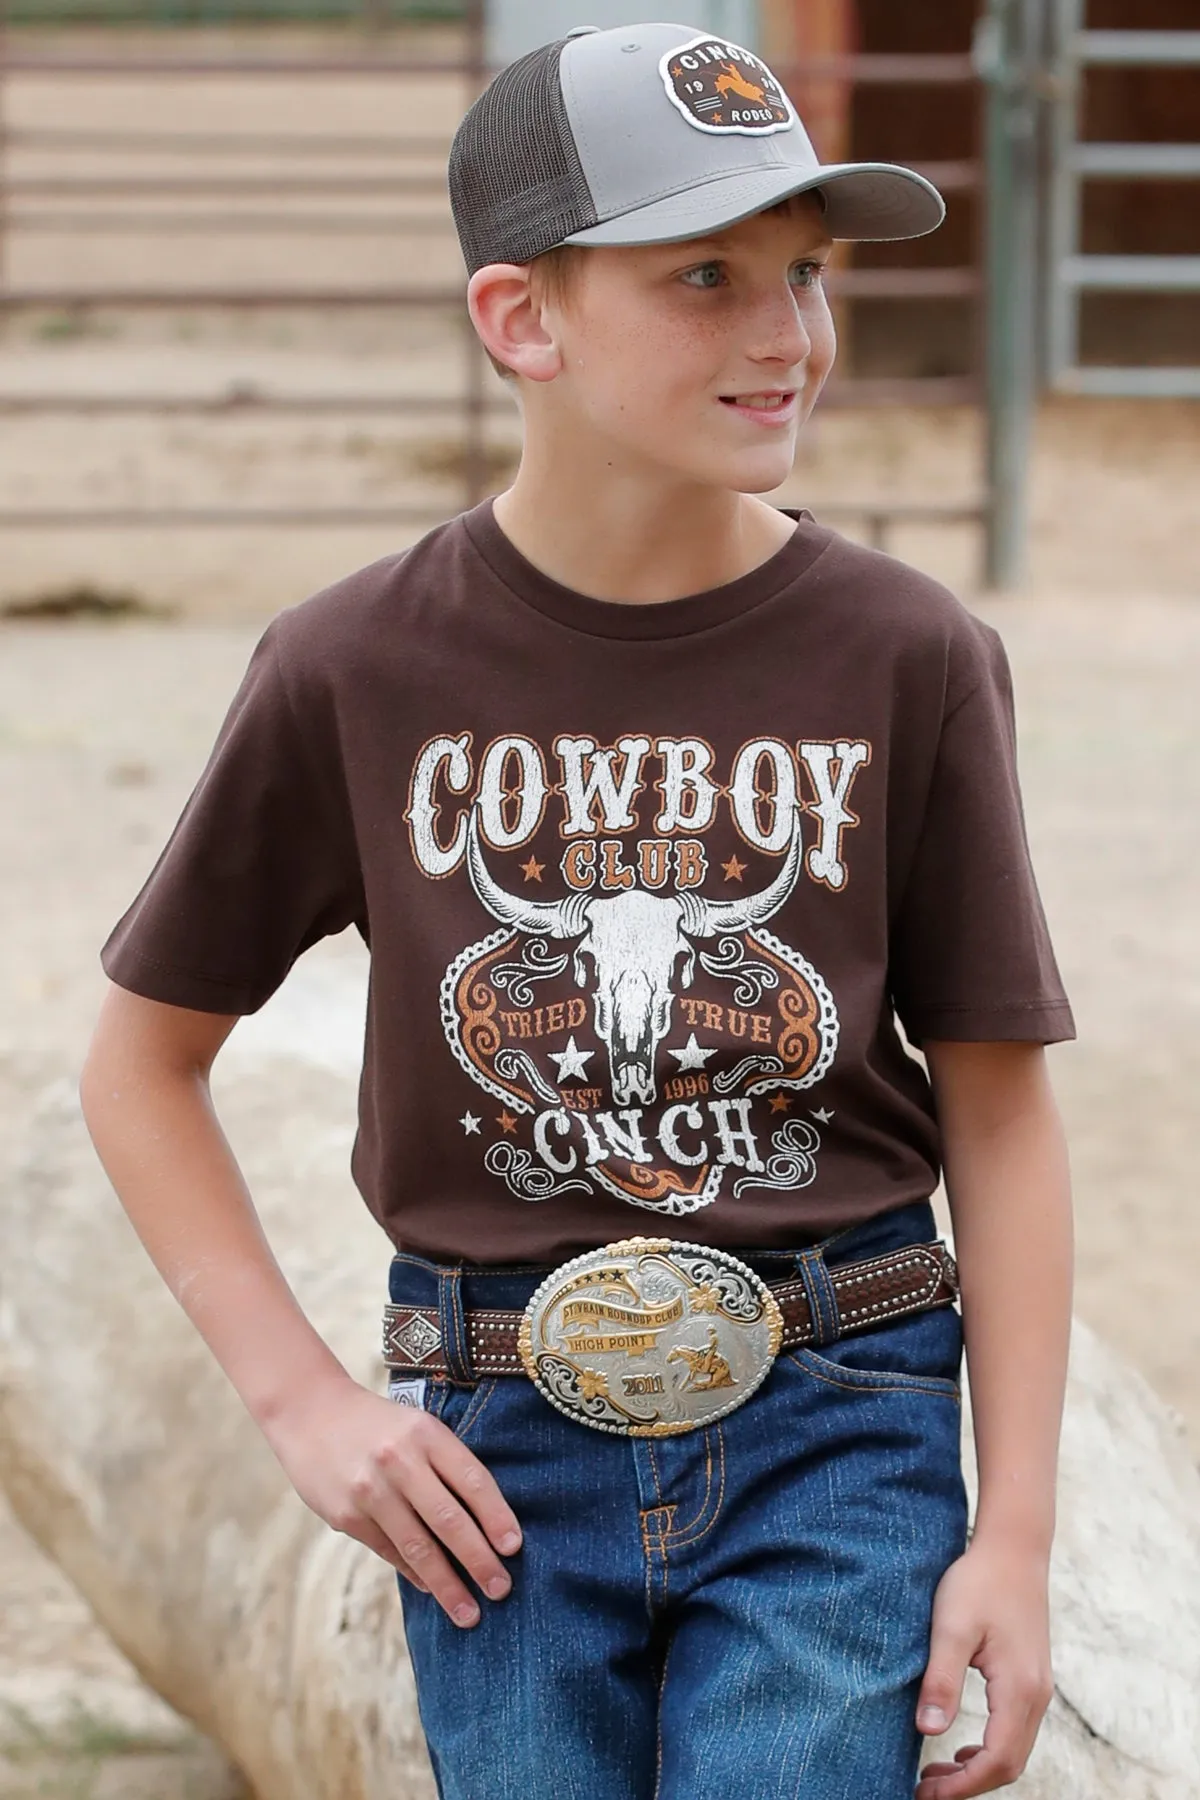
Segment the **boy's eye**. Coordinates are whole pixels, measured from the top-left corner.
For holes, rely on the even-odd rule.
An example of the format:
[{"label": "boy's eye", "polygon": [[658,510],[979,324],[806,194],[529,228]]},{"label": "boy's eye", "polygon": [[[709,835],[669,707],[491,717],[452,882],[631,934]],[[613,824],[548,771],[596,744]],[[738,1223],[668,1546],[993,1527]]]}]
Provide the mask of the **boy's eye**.
[{"label": "boy's eye", "polygon": [[[690,285],[701,287],[713,287],[719,284],[723,265],[718,259],[694,267],[684,272],[681,278]],[[797,285],[806,288],[814,288],[820,280],[824,270],[824,264],[818,260],[802,259],[791,265],[790,272]],[[803,271],[802,275],[796,277],[795,271]]]},{"label": "boy's eye", "polygon": [[[721,265],[718,261],[711,261],[685,271],[682,278],[690,284],[705,287],[716,285],[716,281],[703,278],[713,276],[719,277]],[[689,280],[694,276],[702,278],[694,283]]]}]

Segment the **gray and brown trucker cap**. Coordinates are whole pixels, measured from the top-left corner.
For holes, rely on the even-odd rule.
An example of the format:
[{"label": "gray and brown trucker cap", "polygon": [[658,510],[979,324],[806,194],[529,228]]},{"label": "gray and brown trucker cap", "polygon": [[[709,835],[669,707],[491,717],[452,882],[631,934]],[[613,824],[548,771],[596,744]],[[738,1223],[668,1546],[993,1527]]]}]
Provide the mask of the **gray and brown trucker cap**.
[{"label": "gray and brown trucker cap", "polygon": [[762,58],[723,37],[675,23],[651,22],[605,29],[584,25],[518,58],[503,69],[467,110],[452,140],[447,175],[453,216],[469,274],[491,262],[523,263],[559,244],[624,245],[679,241],[722,229],[797,192],[819,188],[829,235],[836,239],[900,239],[925,235],[942,223],[946,208],[937,187],[912,169],[885,162],[821,163],[789,98]]}]

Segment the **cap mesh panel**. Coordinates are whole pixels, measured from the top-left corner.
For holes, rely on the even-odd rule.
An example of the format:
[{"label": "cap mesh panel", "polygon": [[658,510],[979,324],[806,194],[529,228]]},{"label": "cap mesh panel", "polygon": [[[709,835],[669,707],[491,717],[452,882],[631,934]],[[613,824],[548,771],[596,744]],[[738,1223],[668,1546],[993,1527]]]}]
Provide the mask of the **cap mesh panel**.
[{"label": "cap mesh panel", "polygon": [[470,273],[489,262],[525,262],[562,242],[568,234],[597,223],[598,216],[575,145],[561,92],[557,63],[566,39],[559,39],[518,58],[499,73],[465,113],[451,144],[447,173],[452,211],[464,259]]}]

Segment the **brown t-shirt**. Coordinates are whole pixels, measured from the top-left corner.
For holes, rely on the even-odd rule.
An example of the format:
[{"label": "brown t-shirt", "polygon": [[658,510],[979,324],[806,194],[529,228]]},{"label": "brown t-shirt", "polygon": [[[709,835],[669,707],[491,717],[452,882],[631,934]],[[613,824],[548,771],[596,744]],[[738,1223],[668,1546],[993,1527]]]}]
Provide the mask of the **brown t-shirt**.
[{"label": "brown t-shirt", "polygon": [[922,1039],[1059,1041],[1074,1035],[1029,858],[1016,770],[1011,682],[1001,638],[934,579],[789,507],[795,534],[757,570],[716,588],[654,604],[582,596],[538,571],[503,534],[487,500],[275,616],[261,635],[202,774],[153,870],[99,953],[111,979],[157,1001],[230,1014],[258,1010],[306,946],[353,923],[371,949],[371,969],[353,1179],[396,1247],[440,1259],[553,1262],[633,1232],[739,1247],[786,1246],[931,1194],[939,1179],[939,1137],[928,1077],[897,1031]]}]

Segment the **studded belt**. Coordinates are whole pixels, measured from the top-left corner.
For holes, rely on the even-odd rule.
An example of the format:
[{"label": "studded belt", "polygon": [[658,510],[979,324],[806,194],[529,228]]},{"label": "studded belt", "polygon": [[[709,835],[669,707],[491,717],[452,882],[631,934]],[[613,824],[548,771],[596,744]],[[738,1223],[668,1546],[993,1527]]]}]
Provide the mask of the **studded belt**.
[{"label": "studded belt", "polygon": [[[468,1358],[477,1375],[525,1374],[558,1410],[599,1429],[631,1435],[663,1435],[693,1429],[740,1406],[764,1379],[777,1352],[818,1338],[809,1291],[802,1276],[769,1283],[731,1253],[707,1246],[638,1236],[600,1246],[553,1268],[522,1309],[464,1308]],[[952,1304],[959,1293],[956,1263],[940,1238],[827,1268],[837,1314],[835,1329],[822,1332],[822,1342],[935,1306]],[[389,1303],[384,1308],[383,1359],[397,1373],[447,1374],[437,1308]]]}]

